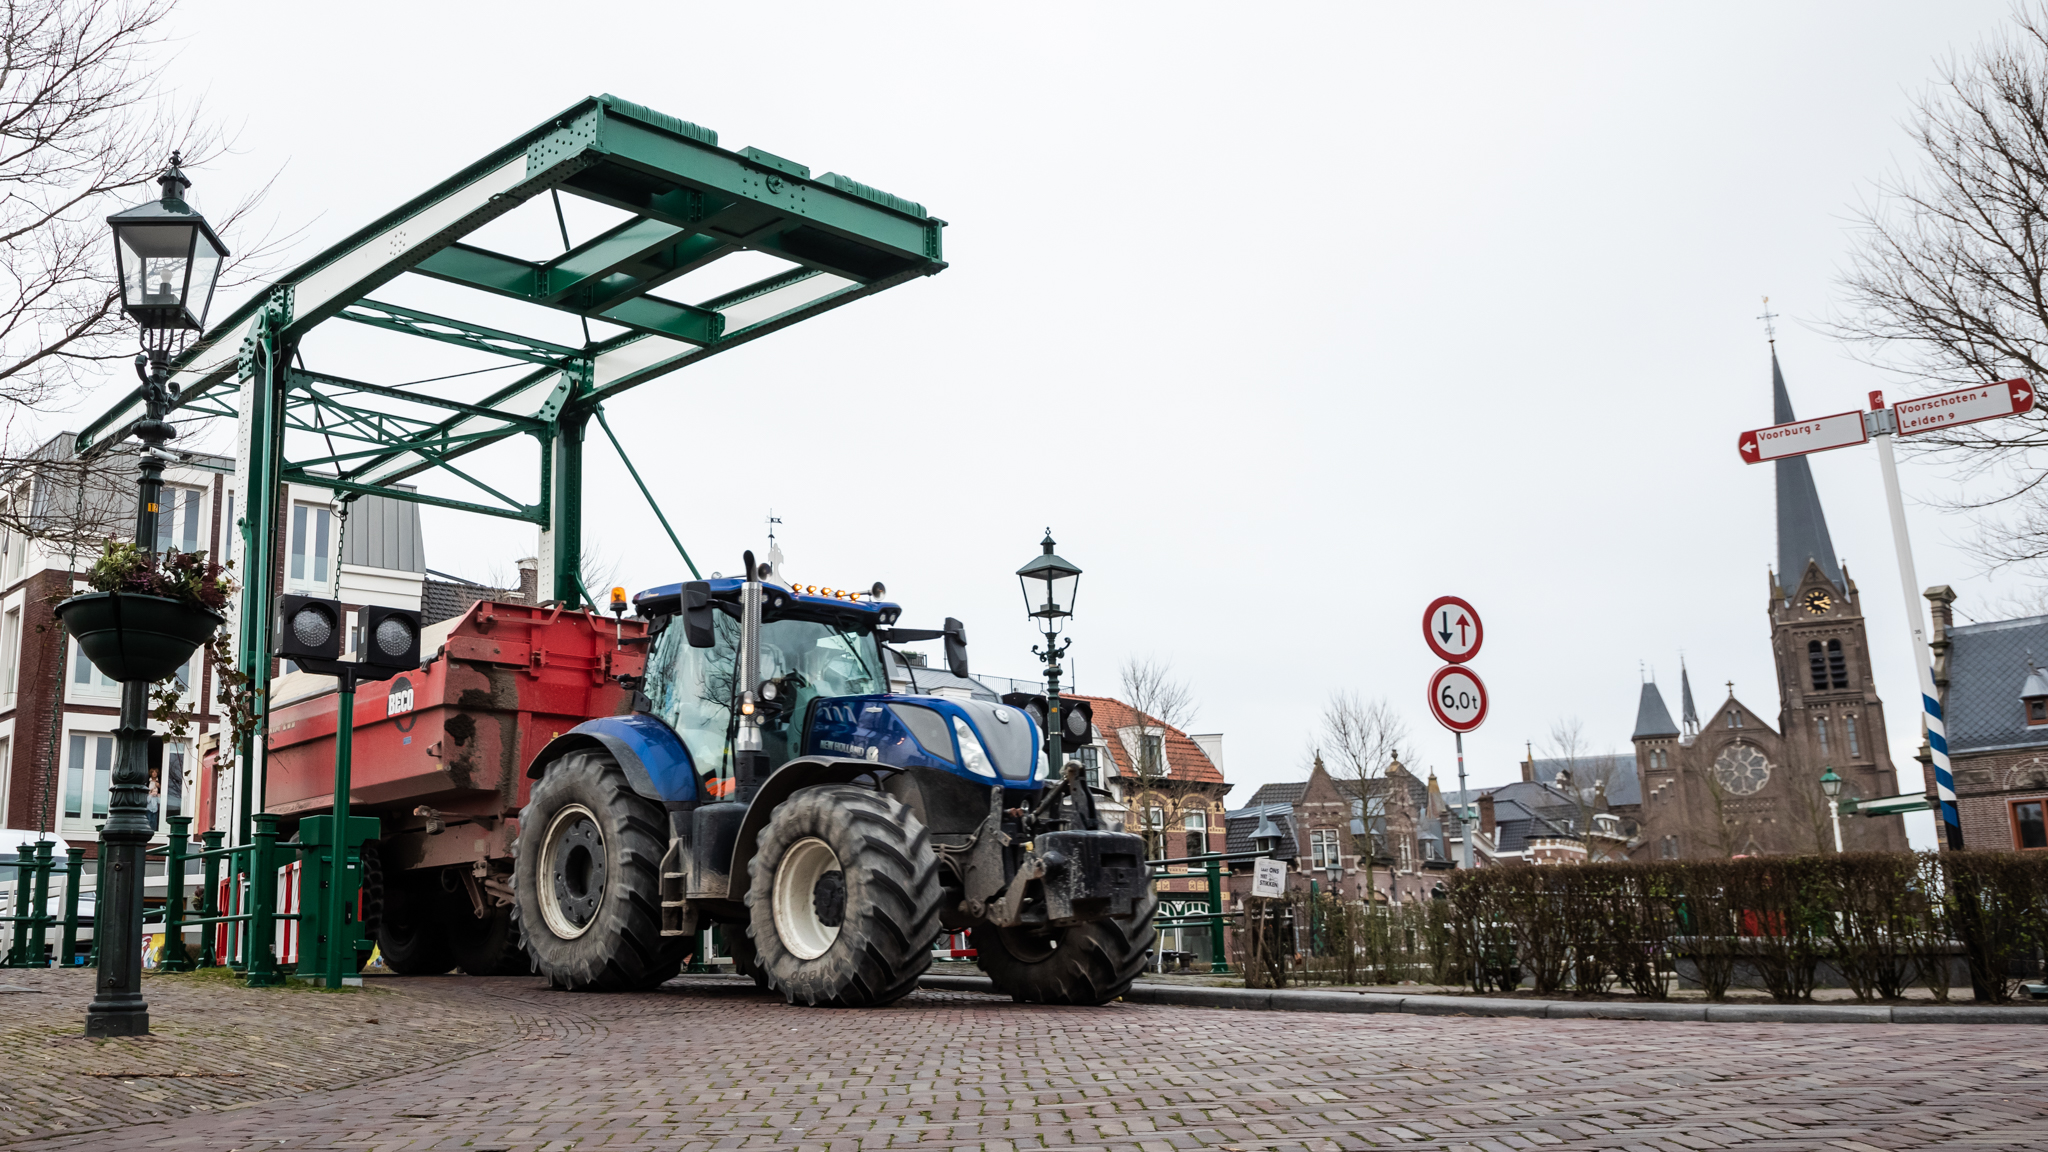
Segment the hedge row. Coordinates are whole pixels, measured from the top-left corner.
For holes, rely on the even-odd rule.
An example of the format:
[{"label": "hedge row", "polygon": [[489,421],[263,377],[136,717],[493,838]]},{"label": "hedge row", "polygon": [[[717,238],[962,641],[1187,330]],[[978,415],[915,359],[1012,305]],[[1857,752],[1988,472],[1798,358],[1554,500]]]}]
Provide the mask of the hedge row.
[{"label": "hedge row", "polygon": [[1677,958],[1688,958],[1706,995],[1719,1000],[1740,974],[1783,1003],[1810,999],[1821,964],[1831,965],[1860,1000],[1898,999],[1910,985],[1925,985],[1940,1002],[1950,995],[1950,959],[1960,949],[1977,1000],[2008,1002],[2021,983],[2040,974],[2048,940],[2048,853],[1928,852],[1549,866],[1508,866],[1456,873],[1449,888],[1456,971],[1477,991],[1513,988],[1526,977],[1539,993],[1604,991],[1618,984],[1648,998],[1665,998]]}]

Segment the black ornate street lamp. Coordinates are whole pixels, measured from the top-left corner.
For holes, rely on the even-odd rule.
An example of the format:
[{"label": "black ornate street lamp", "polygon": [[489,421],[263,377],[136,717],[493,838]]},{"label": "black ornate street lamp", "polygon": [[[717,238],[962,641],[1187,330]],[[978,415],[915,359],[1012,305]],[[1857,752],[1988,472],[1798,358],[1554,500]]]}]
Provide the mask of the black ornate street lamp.
[{"label": "black ornate street lamp", "polygon": [[[1071,614],[1081,569],[1056,555],[1049,527],[1041,544],[1042,552],[1017,571],[1029,616],[1037,620],[1046,641],[1045,647],[1032,649],[1046,665],[1047,691],[1047,716],[1046,749],[1050,780],[1063,778],[1062,718],[1060,710],[1060,659],[1070,646],[1072,640],[1058,641],[1058,633]],[[1072,786],[1081,791],[1076,803],[1086,805],[1085,779]]]},{"label": "black ornate street lamp", "polygon": [[[130,429],[142,443],[135,541],[142,549],[155,550],[164,461],[160,446],[176,434],[165,418],[178,393],[169,376],[169,361],[204,324],[226,250],[203,217],[189,208],[182,195],[190,186],[174,152],[170,167],[160,176],[161,198],[108,217],[114,236],[123,310],[140,325],[142,349],[135,364],[142,383],[146,414]],[[106,887],[96,900],[94,927],[98,960],[96,995],[87,1011],[87,1036],[143,1035],[149,1033],[148,1008],[140,989],[143,931],[143,873],[151,831],[147,811],[148,708],[149,679],[124,680],[107,819],[99,839]]]}]

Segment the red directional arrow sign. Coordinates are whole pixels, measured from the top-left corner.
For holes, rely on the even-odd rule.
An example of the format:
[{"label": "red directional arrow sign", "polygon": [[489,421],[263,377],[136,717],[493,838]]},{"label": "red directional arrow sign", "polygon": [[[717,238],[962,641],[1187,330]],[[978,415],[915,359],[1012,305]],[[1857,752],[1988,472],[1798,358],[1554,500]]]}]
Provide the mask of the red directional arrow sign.
[{"label": "red directional arrow sign", "polygon": [[1899,433],[1903,435],[1929,432],[1960,425],[2027,413],[2035,406],[2034,389],[2026,379],[2015,379],[1996,384],[1979,386],[1897,402],[1894,407]]},{"label": "red directional arrow sign", "polygon": [[1744,432],[1738,439],[1738,449],[1744,461],[1752,464],[1781,458],[1806,454],[1864,443],[1868,440],[1862,412],[1853,411]]}]

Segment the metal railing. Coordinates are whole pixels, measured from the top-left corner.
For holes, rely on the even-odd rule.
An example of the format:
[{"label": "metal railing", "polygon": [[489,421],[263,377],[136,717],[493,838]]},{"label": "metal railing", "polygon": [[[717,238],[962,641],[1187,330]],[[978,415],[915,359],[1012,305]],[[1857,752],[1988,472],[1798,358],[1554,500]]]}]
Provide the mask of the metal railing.
[{"label": "metal railing", "polygon": [[[163,948],[159,969],[170,973],[226,965],[243,973],[249,986],[277,985],[286,979],[275,953],[278,924],[299,919],[298,914],[277,911],[277,872],[293,852],[277,843],[277,816],[254,815],[252,844],[224,848],[222,831],[202,833],[193,851],[189,816],[168,816],[168,843],[148,850],[144,858],[164,861]],[[96,965],[101,935],[96,930],[101,874],[90,889],[82,887],[85,848],[66,848],[62,916],[50,911],[50,880],[56,865],[51,841],[43,841],[11,865],[16,872],[12,915],[0,916],[0,925],[11,925],[11,945],[0,959],[1,968],[80,967]],[[80,953],[81,892],[94,893],[92,949]],[[196,954],[185,942],[185,931],[197,927],[200,937]],[[194,862],[200,867],[196,905],[190,892]],[[49,952],[49,936],[62,928],[54,959]]]},{"label": "metal railing", "polygon": [[1223,902],[1221,866],[1226,863],[1249,863],[1268,854],[1254,851],[1233,853],[1212,853],[1173,858],[1147,860],[1154,882],[1164,878],[1195,876],[1193,872],[1172,873],[1166,870],[1171,865],[1205,864],[1209,908],[1206,914],[1154,920],[1154,928],[1206,927],[1210,936],[1211,971],[1220,974],[1229,973],[1224,933],[1227,917]]}]

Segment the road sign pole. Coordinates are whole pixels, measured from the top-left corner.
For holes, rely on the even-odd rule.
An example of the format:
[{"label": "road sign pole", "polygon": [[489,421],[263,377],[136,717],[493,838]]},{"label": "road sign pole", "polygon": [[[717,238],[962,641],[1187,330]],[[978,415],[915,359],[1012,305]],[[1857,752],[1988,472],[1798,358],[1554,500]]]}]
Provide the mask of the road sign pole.
[{"label": "road sign pole", "polygon": [[1459,818],[1462,830],[1460,867],[1469,870],[1473,868],[1473,830],[1467,817],[1468,805],[1465,765],[1462,744],[1462,732],[1454,732],[1456,746],[1460,801]]},{"label": "road sign pole", "polygon": [[[1878,409],[1877,450],[1890,517],[1913,652],[1919,671],[1919,685],[1923,703],[1923,719],[1935,774],[1937,796],[1948,849],[1961,851],[1963,844],[1941,704],[1936,693],[1926,627],[1918,593],[1919,589],[1897,473],[1893,442],[1894,414]],[[1873,396],[1874,404],[1883,402]]]}]

